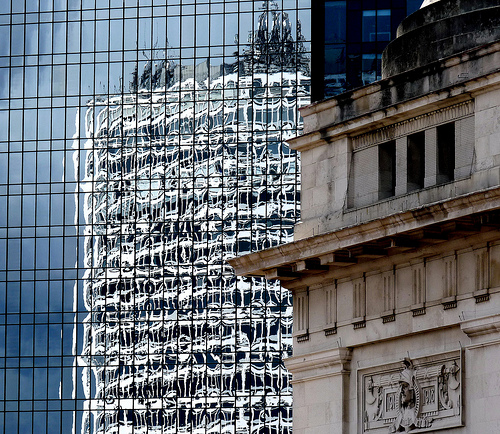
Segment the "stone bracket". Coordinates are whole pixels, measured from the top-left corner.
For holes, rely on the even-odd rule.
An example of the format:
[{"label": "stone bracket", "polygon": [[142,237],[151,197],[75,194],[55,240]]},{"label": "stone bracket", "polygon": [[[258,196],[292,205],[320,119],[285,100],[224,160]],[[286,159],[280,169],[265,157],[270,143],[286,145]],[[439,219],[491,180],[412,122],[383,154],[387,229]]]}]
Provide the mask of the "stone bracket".
[{"label": "stone bracket", "polygon": [[476,291],[473,293],[474,299],[475,297],[476,304],[489,301],[490,297],[488,289],[483,289],[481,290]]},{"label": "stone bracket", "polygon": [[337,334],[337,327],[335,326],[333,327],[329,327],[331,328],[324,329],[324,332],[325,336],[330,336],[336,334]]},{"label": "stone bracket", "polygon": [[456,296],[452,296],[444,298],[443,298],[441,302],[443,306],[443,309],[446,310],[452,309],[457,307],[457,303]]}]

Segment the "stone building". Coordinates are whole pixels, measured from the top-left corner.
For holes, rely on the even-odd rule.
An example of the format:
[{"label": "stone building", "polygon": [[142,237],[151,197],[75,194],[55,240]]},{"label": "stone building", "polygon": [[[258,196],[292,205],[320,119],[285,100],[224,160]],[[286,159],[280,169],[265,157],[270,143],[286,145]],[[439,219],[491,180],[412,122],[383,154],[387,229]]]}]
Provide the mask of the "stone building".
[{"label": "stone building", "polygon": [[383,80],[310,106],[302,110],[305,125],[304,134],[292,140],[290,146],[302,153],[302,221],[296,225],[295,242],[230,260],[239,275],[261,275],[279,281],[294,294],[294,354],[286,363],[293,376],[294,412],[294,434],[420,432],[432,432],[446,428],[446,433],[500,433],[500,217],[500,7],[496,0],[443,0],[431,3],[403,21],[394,40],[383,53]]}]

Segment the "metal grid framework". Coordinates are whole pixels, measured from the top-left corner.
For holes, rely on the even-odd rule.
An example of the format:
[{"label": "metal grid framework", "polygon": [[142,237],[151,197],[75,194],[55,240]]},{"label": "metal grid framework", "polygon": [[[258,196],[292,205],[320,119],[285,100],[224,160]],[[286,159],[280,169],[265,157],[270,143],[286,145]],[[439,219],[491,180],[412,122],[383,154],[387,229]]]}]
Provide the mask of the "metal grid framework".
[{"label": "metal grid framework", "polygon": [[312,44],[312,61],[313,82],[312,97],[314,101],[323,99],[370,83],[381,78],[381,55],[388,42],[395,37],[397,27],[406,16],[415,11],[421,6],[423,0],[320,0],[312,3],[313,17],[319,17],[315,21],[319,25],[313,26]]},{"label": "metal grid framework", "polygon": [[293,225],[298,217],[299,161],[284,140],[298,134],[301,124],[297,108],[309,102],[309,0],[284,0],[277,2],[195,0],[6,0],[0,3],[0,46],[0,431],[14,433],[283,433],[291,431],[291,385],[282,361],[291,350],[291,298],[280,286],[257,279],[236,279],[225,259],[292,240]]}]

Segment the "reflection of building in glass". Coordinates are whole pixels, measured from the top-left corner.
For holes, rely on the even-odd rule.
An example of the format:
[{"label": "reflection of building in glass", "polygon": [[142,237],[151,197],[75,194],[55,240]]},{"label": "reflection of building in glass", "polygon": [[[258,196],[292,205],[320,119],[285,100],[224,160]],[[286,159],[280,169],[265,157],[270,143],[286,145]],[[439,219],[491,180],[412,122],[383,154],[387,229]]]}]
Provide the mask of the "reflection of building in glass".
[{"label": "reflection of building in glass", "polygon": [[291,351],[291,304],[287,293],[276,285],[257,280],[235,278],[225,260],[230,257],[290,241],[297,215],[298,183],[297,157],[283,141],[297,134],[300,124],[297,108],[308,101],[309,87],[308,68],[299,34],[298,43],[291,37],[291,25],[286,14],[273,11],[262,13],[250,47],[236,64],[210,68],[208,61],[186,72],[165,61],[154,73],[152,63],[131,81],[131,93],[91,101],[86,114],[87,141],[86,145],[85,176],[81,184],[85,194],[84,212],[86,221],[84,298],[89,314],[85,322],[84,350],[82,355],[87,409],[83,432],[129,433],[280,433],[289,432],[291,425],[291,389],[281,358]]},{"label": "reflection of building in glass", "polygon": [[381,78],[381,55],[384,48],[395,36],[396,28],[404,17],[420,7],[422,0],[394,0],[390,3],[377,1],[324,0],[312,2],[313,16],[319,18],[314,21],[320,24],[313,28],[313,78],[312,100],[318,100],[338,94],[350,89],[368,84]]}]

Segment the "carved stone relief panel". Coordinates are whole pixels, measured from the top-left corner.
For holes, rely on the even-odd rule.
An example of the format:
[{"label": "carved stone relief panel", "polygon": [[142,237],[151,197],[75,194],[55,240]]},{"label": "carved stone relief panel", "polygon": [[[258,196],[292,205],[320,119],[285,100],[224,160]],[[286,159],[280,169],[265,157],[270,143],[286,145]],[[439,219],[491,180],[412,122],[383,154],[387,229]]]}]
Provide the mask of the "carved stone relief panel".
[{"label": "carved stone relief panel", "polygon": [[359,433],[365,433],[426,432],[444,428],[449,428],[463,425],[462,414],[462,389],[463,367],[461,350],[413,360],[405,358],[402,363],[396,363],[365,369],[358,371]]}]

